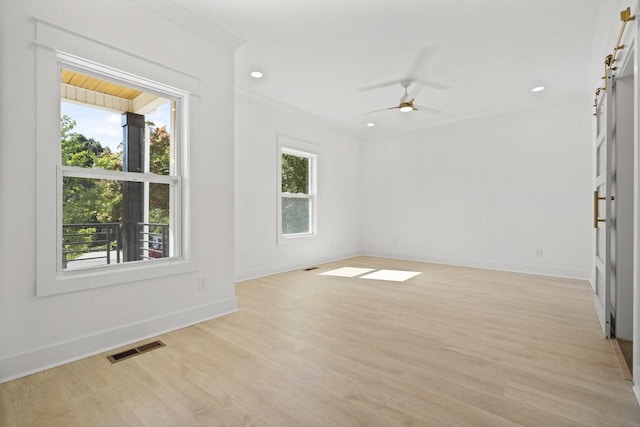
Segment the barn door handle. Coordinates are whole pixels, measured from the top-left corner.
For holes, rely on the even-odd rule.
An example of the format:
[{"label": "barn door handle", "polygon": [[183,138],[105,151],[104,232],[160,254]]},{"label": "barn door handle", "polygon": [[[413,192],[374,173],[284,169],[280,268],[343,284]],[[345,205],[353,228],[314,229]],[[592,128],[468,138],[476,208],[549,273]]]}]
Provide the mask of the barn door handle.
[{"label": "barn door handle", "polygon": [[[599,197],[598,192],[596,189],[593,193],[593,227],[597,229],[598,227],[598,223],[601,222],[605,222],[607,218],[600,218],[599,215],[599,201],[602,200],[606,200],[606,197]],[[616,197],[612,196],[610,197],[611,201],[614,201]]]}]

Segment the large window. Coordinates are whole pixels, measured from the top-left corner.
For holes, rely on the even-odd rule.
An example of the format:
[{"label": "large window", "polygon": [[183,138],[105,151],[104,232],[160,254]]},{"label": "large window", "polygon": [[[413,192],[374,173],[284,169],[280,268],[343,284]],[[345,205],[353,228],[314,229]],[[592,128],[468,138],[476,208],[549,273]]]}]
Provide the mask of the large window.
[{"label": "large window", "polygon": [[[200,83],[193,77],[133,55],[69,33],[62,29],[38,21],[40,42],[37,46],[36,90],[37,178],[37,249],[36,294],[43,296],[156,278],[196,271],[189,249],[189,207],[188,156],[189,114]],[[69,53],[77,50],[91,55],[91,60]]]},{"label": "large window", "polygon": [[291,238],[314,235],[316,234],[316,199],[316,173],[317,155],[312,153],[285,146],[279,146],[279,224],[279,236],[281,240]]},{"label": "large window", "polygon": [[174,130],[179,127],[181,99],[173,96],[113,80],[106,76],[89,75],[63,66],[60,71],[61,93],[61,193],[62,219],[59,232],[61,237],[59,265],[63,271],[116,265],[121,263],[153,261],[180,255],[180,236],[179,208],[181,181],[179,152],[179,141]]}]

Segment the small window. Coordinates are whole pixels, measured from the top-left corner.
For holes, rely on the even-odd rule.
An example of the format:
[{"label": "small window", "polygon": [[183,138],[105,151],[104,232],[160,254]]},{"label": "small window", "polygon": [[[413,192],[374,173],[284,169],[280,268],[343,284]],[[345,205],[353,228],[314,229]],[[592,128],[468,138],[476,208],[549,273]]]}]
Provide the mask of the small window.
[{"label": "small window", "polygon": [[316,235],[316,171],[317,155],[312,153],[280,145],[279,154],[279,222],[279,236],[284,239],[312,235]]},{"label": "small window", "polygon": [[63,271],[109,266],[133,262],[156,262],[160,259],[181,256],[179,224],[181,176],[177,134],[175,130],[180,127],[179,118],[181,99],[111,79],[107,76],[99,76],[61,67],[60,73],[61,95],[61,128],[60,165],[61,195],[58,200],[61,207],[59,269]]}]

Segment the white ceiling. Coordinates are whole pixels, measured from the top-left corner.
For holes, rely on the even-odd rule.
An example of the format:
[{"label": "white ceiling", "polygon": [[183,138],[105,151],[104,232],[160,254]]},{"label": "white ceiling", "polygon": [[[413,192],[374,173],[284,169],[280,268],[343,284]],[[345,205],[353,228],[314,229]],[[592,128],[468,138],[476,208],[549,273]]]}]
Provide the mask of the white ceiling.
[{"label": "white ceiling", "polygon": [[[294,107],[324,119],[361,136],[459,120],[489,113],[524,107],[549,98],[565,98],[587,90],[594,31],[601,0],[404,0],[400,2],[385,0],[180,0],[180,5],[246,41],[236,52],[236,85],[238,89]],[[448,88],[441,89],[425,86],[415,103],[442,110],[437,114],[419,112],[403,113],[393,110],[364,115],[362,113],[397,105],[403,90],[399,84],[371,90],[361,90],[366,87],[404,79],[410,77],[434,82]],[[248,73],[258,69],[266,75],[260,80],[251,79]],[[543,84],[547,90],[533,94],[530,88]],[[377,123],[374,128],[364,127],[368,121]]]}]

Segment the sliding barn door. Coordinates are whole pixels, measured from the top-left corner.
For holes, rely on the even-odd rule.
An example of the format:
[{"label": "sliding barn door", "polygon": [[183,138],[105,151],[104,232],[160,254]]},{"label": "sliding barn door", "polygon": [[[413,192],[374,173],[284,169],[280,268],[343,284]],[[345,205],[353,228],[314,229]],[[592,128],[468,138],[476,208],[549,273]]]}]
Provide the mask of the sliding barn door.
[{"label": "sliding barn door", "polygon": [[593,225],[595,229],[595,309],[605,337],[611,338],[611,296],[612,292],[611,285],[611,244],[612,180],[611,173],[614,117],[613,104],[615,89],[611,71],[607,66],[606,79],[606,88],[597,101],[597,139],[595,152],[596,160],[596,177],[593,198]]}]

